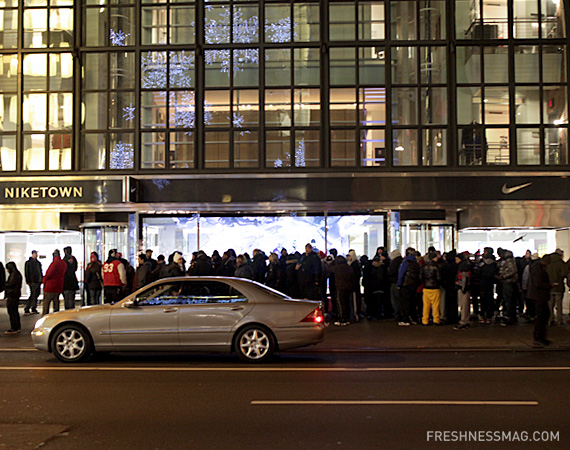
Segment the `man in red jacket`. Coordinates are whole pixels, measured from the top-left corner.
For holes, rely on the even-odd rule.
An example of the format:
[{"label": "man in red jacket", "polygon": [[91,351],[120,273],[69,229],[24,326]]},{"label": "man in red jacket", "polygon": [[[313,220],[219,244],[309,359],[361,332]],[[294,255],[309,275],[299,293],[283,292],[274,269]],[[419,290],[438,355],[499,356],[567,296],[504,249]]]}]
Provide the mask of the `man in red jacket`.
[{"label": "man in red jacket", "polygon": [[116,248],[109,251],[109,257],[102,267],[102,276],[104,287],[104,303],[114,303],[121,300],[123,288],[127,283],[126,271],[125,267],[118,257]]},{"label": "man in red jacket", "polygon": [[53,254],[53,260],[46,272],[43,279],[44,287],[44,294],[42,311],[42,315],[45,315],[49,313],[50,303],[53,303],[53,308],[54,312],[59,311],[59,295],[62,293],[65,274],[67,270],[67,263],[61,259],[59,250],[57,248]]}]

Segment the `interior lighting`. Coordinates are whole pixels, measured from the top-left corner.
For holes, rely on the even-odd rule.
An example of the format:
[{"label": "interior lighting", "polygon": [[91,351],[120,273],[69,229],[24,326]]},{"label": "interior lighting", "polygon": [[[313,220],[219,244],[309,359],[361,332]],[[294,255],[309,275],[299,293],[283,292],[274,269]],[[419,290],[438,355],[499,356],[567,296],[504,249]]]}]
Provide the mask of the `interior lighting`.
[{"label": "interior lighting", "polygon": [[395,151],[403,151],[405,150],[403,146],[399,145],[396,148],[395,146]]}]

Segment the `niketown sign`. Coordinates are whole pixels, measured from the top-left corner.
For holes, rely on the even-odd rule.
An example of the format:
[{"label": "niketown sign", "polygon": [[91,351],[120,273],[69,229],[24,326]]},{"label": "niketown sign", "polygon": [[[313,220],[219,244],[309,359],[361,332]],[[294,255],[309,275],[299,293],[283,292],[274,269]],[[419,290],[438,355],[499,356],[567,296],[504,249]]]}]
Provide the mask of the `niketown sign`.
[{"label": "niketown sign", "polygon": [[81,203],[92,204],[119,203],[123,201],[123,183],[119,180],[81,180],[65,181],[56,180],[52,181],[44,181],[10,182],[0,183],[0,204],[42,204]]}]

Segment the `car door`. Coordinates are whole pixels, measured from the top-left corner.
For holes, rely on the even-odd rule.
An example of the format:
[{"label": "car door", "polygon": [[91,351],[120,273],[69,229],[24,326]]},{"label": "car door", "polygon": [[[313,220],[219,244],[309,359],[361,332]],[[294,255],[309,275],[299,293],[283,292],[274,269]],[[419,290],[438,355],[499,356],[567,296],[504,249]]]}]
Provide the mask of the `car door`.
[{"label": "car door", "polygon": [[180,306],[179,315],[179,333],[181,345],[190,348],[198,349],[225,350],[231,344],[231,332],[237,323],[243,319],[252,309],[253,305],[247,297],[227,283],[220,281],[193,280],[187,282],[183,290],[186,304]]},{"label": "car door", "polygon": [[154,347],[158,348],[179,347],[180,343],[178,332],[178,318],[180,302],[179,295],[182,283],[171,281],[155,285],[137,295],[131,305],[120,304],[113,308],[110,318],[110,330],[112,345],[118,347],[146,349]]}]

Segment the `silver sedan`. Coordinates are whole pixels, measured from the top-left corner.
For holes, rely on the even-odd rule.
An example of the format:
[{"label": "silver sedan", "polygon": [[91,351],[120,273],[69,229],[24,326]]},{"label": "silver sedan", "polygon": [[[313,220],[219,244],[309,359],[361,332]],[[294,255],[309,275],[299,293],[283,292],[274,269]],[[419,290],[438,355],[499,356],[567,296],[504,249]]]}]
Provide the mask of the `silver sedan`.
[{"label": "silver sedan", "polygon": [[242,360],[250,362],[261,362],[271,357],[274,352],[318,343],[323,339],[325,326],[320,303],[316,301],[292,299],[283,294],[258,283],[243,279],[226,277],[176,277],[157,281],[139,290],[117,303],[91,306],[49,314],[38,320],[31,335],[36,349],[51,352],[62,362],[80,362],[96,351],[196,351],[235,352]]}]

